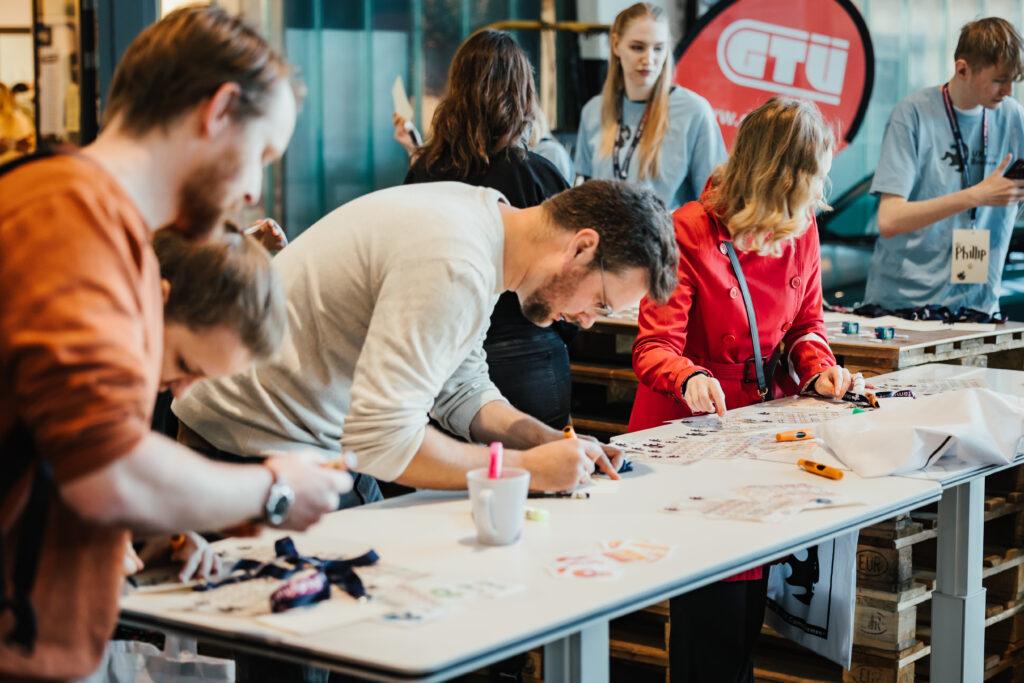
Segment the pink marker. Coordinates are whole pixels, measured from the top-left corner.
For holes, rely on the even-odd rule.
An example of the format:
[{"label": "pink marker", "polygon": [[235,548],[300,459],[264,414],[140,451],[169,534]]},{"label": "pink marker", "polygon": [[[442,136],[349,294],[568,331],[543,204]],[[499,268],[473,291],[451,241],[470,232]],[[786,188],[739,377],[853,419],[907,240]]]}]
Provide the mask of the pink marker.
[{"label": "pink marker", "polygon": [[500,442],[492,442],[490,446],[489,479],[500,479],[502,475],[503,457],[503,444]]}]

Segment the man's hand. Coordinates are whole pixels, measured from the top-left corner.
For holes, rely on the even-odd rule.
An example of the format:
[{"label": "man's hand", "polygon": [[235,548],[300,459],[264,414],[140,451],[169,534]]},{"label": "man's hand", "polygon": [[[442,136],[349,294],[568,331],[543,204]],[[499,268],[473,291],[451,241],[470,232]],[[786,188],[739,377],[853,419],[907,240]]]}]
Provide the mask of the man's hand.
[{"label": "man's hand", "polygon": [[685,385],[685,391],[683,398],[693,413],[716,413],[720,417],[724,417],[726,410],[726,402],[724,393],[718,380],[701,373],[697,373],[690,376]]},{"label": "man's hand", "polygon": [[134,549],[132,541],[129,537],[126,543],[125,554],[122,560],[123,564],[122,568],[125,576],[130,576],[137,573],[143,569],[145,565]]},{"label": "man's hand", "polygon": [[278,481],[285,483],[294,491],[295,498],[280,528],[304,530],[319,520],[322,515],[337,510],[341,495],[352,489],[352,478],[348,473],[339,469],[340,464],[333,462],[329,468],[326,459],[314,454],[290,453],[271,456],[264,464],[273,471]]},{"label": "man's hand", "polygon": [[1024,198],[1024,180],[1015,180],[1007,178],[1003,175],[1012,158],[1012,154],[1007,154],[993,172],[983,180],[970,188],[973,201],[976,206],[1005,206],[1019,202]]},{"label": "man's hand", "polygon": [[540,491],[565,491],[575,489],[577,485],[589,482],[593,466],[593,460],[588,455],[585,442],[578,439],[560,439],[523,451],[521,455],[522,466],[531,473],[530,489]]},{"label": "man's hand", "polygon": [[853,383],[853,379],[850,372],[841,366],[835,365],[822,372],[816,379],[814,383],[814,391],[824,397],[837,399],[841,399],[851,387]]},{"label": "man's hand", "polygon": [[288,241],[285,232],[277,222],[270,218],[264,218],[251,226],[245,230],[245,234],[249,235],[257,239],[264,248],[273,255],[280,251],[287,245]]},{"label": "man's hand", "polygon": [[603,472],[611,479],[619,479],[618,471],[622,464],[623,454],[622,450],[612,445],[599,442],[595,437],[588,435],[578,435],[578,439],[582,442],[588,458],[593,461],[599,470]]},{"label": "man's hand", "polygon": [[179,575],[179,580],[184,584],[197,576],[205,580],[218,577],[223,571],[222,559],[219,554],[215,552],[211,544],[198,534],[194,532],[184,532],[185,541],[184,545],[171,551],[171,560],[184,563]]}]

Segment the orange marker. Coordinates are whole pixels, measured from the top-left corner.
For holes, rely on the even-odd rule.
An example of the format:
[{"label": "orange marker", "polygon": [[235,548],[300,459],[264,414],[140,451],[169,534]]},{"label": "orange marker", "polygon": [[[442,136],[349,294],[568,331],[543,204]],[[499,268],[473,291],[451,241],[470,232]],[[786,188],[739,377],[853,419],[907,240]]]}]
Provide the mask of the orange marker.
[{"label": "orange marker", "polygon": [[808,472],[827,478],[835,480],[839,480],[843,478],[843,472],[835,468],[816,462],[800,458],[797,462],[798,467]]},{"label": "orange marker", "polygon": [[809,430],[802,430],[798,431],[779,432],[775,436],[776,442],[789,442],[809,440],[813,439],[814,437],[813,433]]},{"label": "orange marker", "polygon": [[565,439],[576,439],[577,436],[572,425],[568,425],[563,428],[563,434]]},{"label": "orange marker", "polygon": [[172,552],[176,552],[184,547],[186,543],[186,538],[184,534],[176,534],[170,537],[170,545]]}]

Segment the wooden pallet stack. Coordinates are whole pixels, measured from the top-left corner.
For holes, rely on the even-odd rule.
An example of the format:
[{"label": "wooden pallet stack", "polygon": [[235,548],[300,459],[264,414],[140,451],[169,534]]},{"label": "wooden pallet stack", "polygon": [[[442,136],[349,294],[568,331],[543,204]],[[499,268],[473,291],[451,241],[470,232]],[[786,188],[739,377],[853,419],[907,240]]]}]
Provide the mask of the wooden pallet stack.
[{"label": "wooden pallet stack", "polygon": [[857,592],[855,616],[853,657],[850,670],[844,673],[844,680],[857,683],[911,683],[914,679],[918,663],[930,653],[929,647],[919,637],[917,629],[919,606],[930,600],[931,588],[914,575],[914,547],[935,537],[934,528],[926,529],[925,525],[905,514],[894,519],[863,529],[858,542],[857,561]]}]

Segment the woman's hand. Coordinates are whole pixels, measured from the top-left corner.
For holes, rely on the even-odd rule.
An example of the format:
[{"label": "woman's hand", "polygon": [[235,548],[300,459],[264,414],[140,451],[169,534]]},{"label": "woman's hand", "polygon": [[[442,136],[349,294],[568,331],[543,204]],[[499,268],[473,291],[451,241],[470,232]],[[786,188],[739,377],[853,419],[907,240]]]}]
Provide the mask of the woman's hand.
[{"label": "woman's hand", "polygon": [[724,417],[726,410],[726,402],[724,393],[718,380],[701,373],[695,373],[686,382],[683,397],[692,413],[716,413],[720,417]]},{"label": "woman's hand", "polygon": [[405,150],[411,157],[418,148],[412,136],[410,128],[406,119],[395,112],[392,119],[394,128],[393,137]]},{"label": "woman's hand", "polygon": [[179,574],[179,579],[184,583],[197,576],[207,580],[221,574],[223,570],[222,558],[215,552],[212,546],[201,536],[194,532],[183,532],[185,543],[177,548],[172,550],[171,559],[183,563],[183,567]]},{"label": "woman's hand", "polygon": [[816,379],[814,383],[814,391],[824,397],[837,399],[841,399],[849,390],[854,382],[850,372],[841,366],[835,365],[822,372]]}]

